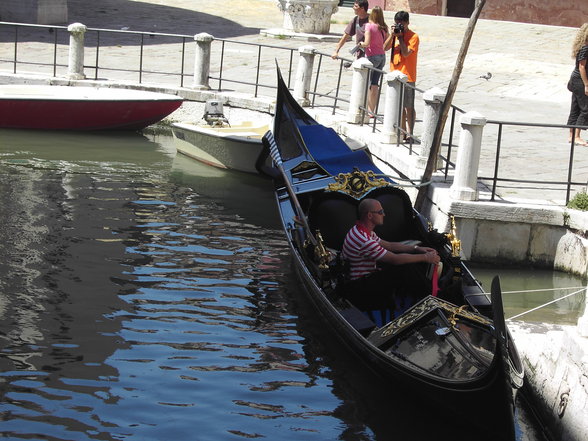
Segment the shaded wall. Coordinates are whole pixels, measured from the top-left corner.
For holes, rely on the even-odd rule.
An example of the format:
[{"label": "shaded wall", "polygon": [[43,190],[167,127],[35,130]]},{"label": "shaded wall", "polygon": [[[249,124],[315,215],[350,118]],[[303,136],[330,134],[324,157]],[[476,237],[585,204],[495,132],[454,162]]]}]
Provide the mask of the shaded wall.
[{"label": "shaded wall", "polygon": [[[555,2],[551,0],[487,0],[480,18],[488,19],[563,26],[578,27],[588,20],[588,0],[569,0],[565,2]],[[404,10],[421,14],[460,16],[469,16],[475,4],[475,0],[385,0],[385,10],[392,11]]]},{"label": "shaded wall", "polygon": [[0,0],[0,21],[6,21],[39,24],[66,24],[68,19],[67,0]]}]

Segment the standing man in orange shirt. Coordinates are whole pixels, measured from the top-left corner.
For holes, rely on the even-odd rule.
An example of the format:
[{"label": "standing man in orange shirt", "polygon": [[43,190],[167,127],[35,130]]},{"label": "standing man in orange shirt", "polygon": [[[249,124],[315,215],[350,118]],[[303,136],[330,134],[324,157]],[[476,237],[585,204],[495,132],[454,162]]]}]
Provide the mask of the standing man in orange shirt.
[{"label": "standing man in orange shirt", "polygon": [[391,71],[397,70],[408,76],[408,83],[411,87],[404,86],[402,125],[402,129],[409,134],[404,136],[404,141],[408,141],[413,133],[416,114],[414,107],[415,93],[415,87],[417,72],[417,60],[419,44],[419,38],[417,34],[409,29],[409,13],[405,11],[400,11],[395,14],[395,25],[391,33],[384,46],[386,50],[393,48],[391,57],[390,68]]}]

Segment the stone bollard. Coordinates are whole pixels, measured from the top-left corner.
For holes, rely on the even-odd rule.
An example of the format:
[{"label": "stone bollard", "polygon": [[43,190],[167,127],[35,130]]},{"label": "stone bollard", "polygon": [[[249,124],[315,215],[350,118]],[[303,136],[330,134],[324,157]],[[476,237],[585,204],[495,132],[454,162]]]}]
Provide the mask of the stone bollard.
[{"label": "stone bollard", "polygon": [[80,23],[74,23],[69,25],[67,29],[70,34],[69,49],[68,72],[67,77],[70,79],[78,80],[86,78],[84,71],[84,39],[87,28],[86,26]]},{"label": "stone bollard", "polygon": [[210,90],[209,81],[211,50],[211,43],[214,39],[214,37],[207,33],[195,34],[194,39],[197,44],[195,55],[194,74],[192,88],[200,90]]},{"label": "stone bollard", "polygon": [[402,112],[400,108],[402,99],[402,85],[408,81],[408,77],[400,71],[394,71],[387,74],[384,79],[385,85],[385,98],[383,114],[383,125],[381,139],[381,143],[397,143],[399,133],[397,127],[399,127],[401,120],[400,120]]},{"label": "stone bollard", "polygon": [[351,90],[349,107],[346,121],[349,123],[353,123],[357,124],[361,122],[363,113],[361,108],[365,103],[367,82],[369,78],[369,71],[368,67],[373,67],[372,63],[364,57],[356,60],[352,63],[353,72],[352,85]]},{"label": "stone bollard", "polygon": [[462,127],[459,141],[454,180],[450,190],[450,195],[453,199],[471,201],[477,200],[477,181],[481,148],[481,144],[483,129],[487,121],[482,115],[476,112],[469,112],[461,116],[460,122]]},{"label": "stone bollard", "polygon": [[[418,167],[425,169],[431,150],[436,126],[441,114],[441,107],[447,94],[442,90],[438,88],[432,88],[424,93],[423,97],[425,104],[423,115],[423,132],[421,140],[421,151],[418,160]],[[442,167],[442,162],[438,156],[436,169]]]},{"label": "stone bollard", "polygon": [[313,67],[315,56],[315,50],[312,46],[307,46],[299,47],[299,58],[296,75],[293,93],[293,96],[302,107],[311,105],[307,93],[310,89]]}]

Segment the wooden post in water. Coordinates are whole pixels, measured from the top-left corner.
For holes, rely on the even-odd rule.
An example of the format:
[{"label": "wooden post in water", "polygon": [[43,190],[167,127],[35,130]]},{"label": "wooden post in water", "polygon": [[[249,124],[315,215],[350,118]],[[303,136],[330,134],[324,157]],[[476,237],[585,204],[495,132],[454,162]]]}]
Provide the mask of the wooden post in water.
[{"label": "wooden post in water", "polygon": [[[422,183],[430,180],[436,168],[437,160],[440,150],[444,128],[447,117],[463,67],[463,65],[475,27],[477,21],[485,3],[485,0],[477,0],[475,8],[470,18],[462,43],[448,88],[445,99],[442,104],[440,116],[436,126],[428,159],[422,179]],[[420,186],[414,205],[417,211],[421,211],[428,191],[428,185]]]}]

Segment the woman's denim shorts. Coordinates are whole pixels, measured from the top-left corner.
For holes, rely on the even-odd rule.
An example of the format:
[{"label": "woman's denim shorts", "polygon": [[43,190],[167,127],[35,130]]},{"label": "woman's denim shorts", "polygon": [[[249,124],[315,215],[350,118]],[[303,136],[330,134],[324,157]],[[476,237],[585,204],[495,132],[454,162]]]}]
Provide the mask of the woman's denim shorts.
[{"label": "woman's denim shorts", "polygon": [[[383,69],[386,61],[386,55],[384,54],[369,56],[366,58],[372,63],[374,68],[381,70]],[[371,70],[370,83],[372,85],[379,85],[381,73],[376,71]]]}]

